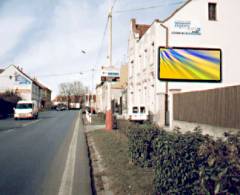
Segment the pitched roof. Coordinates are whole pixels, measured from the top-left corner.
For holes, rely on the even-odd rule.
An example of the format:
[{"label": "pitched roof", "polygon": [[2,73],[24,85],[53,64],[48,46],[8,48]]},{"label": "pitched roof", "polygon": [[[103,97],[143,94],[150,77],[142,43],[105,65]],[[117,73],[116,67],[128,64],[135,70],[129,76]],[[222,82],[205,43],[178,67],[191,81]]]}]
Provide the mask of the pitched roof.
[{"label": "pitched roof", "polygon": [[40,88],[45,89],[51,91],[51,90],[41,83],[35,78],[32,80],[35,81],[35,82]]},{"label": "pitched roof", "polygon": [[182,4],[180,5],[182,6],[177,7],[172,13],[163,20],[157,20],[159,19],[154,20],[152,24],[149,25],[145,24],[136,24],[136,20],[135,18],[131,19],[132,27],[132,31],[135,33],[139,34],[139,39],[143,38],[142,37],[148,29],[152,26],[154,22],[164,23],[170,19],[177,13],[181,10],[188,4],[193,1],[191,0],[187,0]]},{"label": "pitched roof", "polygon": [[[15,65],[11,65],[7,67],[13,66],[15,68],[22,74],[27,78],[33,82],[35,84],[41,88],[46,89],[50,91],[51,91],[51,90],[42,84],[38,81],[36,79],[32,78],[24,72],[23,71],[22,69]],[[3,71],[5,70],[4,68]],[[1,68],[0,70],[1,72]]]},{"label": "pitched roof", "polygon": [[22,74],[30,80],[36,84],[32,78],[25,73],[24,73],[22,69],[14,65],[11,66],[13,66]]},{"label": "pitched roof", "polygon": [[170,19],[177,13],[181,10],[188,4],[193,1],[191,0],[186,0],[181,6],[176,8],[175,11],[174,11],[166,18],[162,21],[160,22],[164,23]]}]

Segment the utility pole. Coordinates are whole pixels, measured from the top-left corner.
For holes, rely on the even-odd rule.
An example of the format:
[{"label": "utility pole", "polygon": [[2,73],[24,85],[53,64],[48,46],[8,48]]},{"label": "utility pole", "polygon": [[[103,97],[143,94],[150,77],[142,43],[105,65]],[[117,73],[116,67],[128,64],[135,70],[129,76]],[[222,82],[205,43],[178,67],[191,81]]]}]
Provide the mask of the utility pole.
[{"label": "utility pole", "polygon": [[[106,120],[106,129],[108,130],[112,130],[112,125],[113,123],[112,118],[111,101],[111,79],[107,80],[107,103]],[[112,65],[112,13],[113,5],[112,7],[110,2],[109,4],[110,5],[109,10],[108,17],[109,27],[108,31],[109,30],[108,53],[108,64],[109,70]]]}]

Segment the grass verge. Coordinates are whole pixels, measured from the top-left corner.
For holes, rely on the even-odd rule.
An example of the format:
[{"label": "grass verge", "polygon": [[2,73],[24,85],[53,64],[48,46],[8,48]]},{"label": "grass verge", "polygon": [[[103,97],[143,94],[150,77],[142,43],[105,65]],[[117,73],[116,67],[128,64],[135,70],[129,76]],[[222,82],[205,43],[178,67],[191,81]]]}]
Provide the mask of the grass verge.
[{"label": "grass verge", "polygon": [[96,131],[90,132],[86,135],[93,139],[96,147],[101,156],[103,161],[103,165],[105,168],[104,174],[108,177],[111,182],[110,185],[111,190],[116,194],[124,195],[127,194],[135,194],[139,195],[144,194],[153,194],[153,170],[148,168],[142,168],[135,166],[129,161],[128,152],[128,140],[126,136],[121,133],[117,131],[113,131],[111,132],[103,130],[98,130]]}]

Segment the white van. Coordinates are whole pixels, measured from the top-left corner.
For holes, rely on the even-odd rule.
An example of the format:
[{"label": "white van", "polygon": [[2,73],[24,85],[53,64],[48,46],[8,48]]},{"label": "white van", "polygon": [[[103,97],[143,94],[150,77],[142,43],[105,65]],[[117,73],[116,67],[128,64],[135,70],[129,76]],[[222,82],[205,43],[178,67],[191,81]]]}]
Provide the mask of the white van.
[{"label": "white van", "polygon": [[38,118],[38,106],[37,101],[30,100],[28,101],[18,101],[18,102],[15,109],[14,110],[14,119],[23,119],[21,118],[25,119],[29,118],[36,119]]},{"label": "white van", "polygon": [[132,121],[139,121],[139,122],[148,120],[148,113],[145,106],[133,106],[132,109],[132,113],[130,115],[129,119]]}]

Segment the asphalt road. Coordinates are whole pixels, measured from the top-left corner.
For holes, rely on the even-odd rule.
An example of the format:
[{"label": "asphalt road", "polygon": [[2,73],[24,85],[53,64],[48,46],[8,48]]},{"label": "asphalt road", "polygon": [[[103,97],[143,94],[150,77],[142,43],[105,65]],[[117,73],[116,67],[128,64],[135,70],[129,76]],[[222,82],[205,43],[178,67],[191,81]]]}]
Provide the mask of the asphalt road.
[{"label": "asphalt road", "polygon": [[[86,195],[91,194],[90,182],[86,143],[83,131],[82,120],[79,120],[80,116],[79,111],[63,111],[61,112],[51,111],[49,112],[40,113],[38,120],[27,120],[15,121],[12,119],[0,120],[0,195],[55,195],[59,195],[62,189],[64,193],[73,194],[79,194]],[[70,183],[67,178],[71,178],[71,173],[73,175],[73,179]],[[74,136],[77,137],[74,141]],[[66,191],[70,189],[70,192]]]}]

